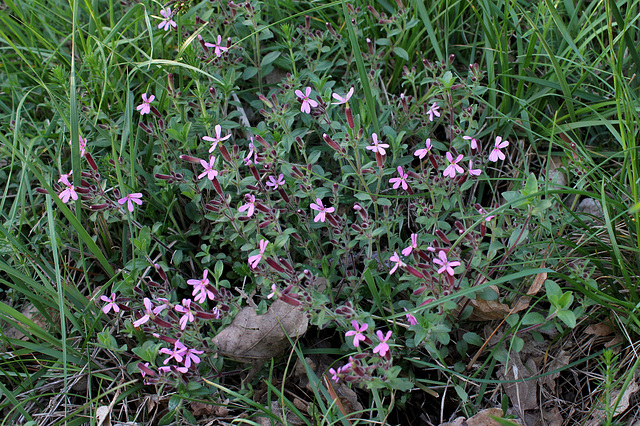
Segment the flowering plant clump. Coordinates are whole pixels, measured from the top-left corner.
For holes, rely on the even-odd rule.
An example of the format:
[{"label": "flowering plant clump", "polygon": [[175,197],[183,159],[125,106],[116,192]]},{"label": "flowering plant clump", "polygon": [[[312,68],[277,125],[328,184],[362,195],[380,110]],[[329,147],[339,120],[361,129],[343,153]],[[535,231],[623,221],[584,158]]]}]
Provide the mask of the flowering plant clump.
[{"label": "flowering plant clump", "polygon": [[[87,209],[96,229],[118,228],[122,272],[93,299],[106,321],[121,321],[120,332],[132,346],[127,370],[145,383],[192,396],[209,383],[222,384],[228,375],[240,376],[238,364],[247,361],[215,339],[251,312],[267,321],[272,307],[283,303],[310,322],[309,334],[320,333],[333,348],[327,355],[335,365],[318,372],[337,386],[347,384],[390,393],[414,389],[419,380],[414,372],[428,359],[446,366],[466,358],[468,342],[455,338],[466,333],[461,322],[472,314],[471,300],[499,298],[487,282],[536,265],[529,241],[549,235],[551,227],[542,214],[552,203],[539,194],[535,175],[523,187],[504,187],[503,195],[486,188],[505,177],[515,136],[480,112],[485,90],[477,63],[462,74],[455,56],[434,64],[426,59],[402,72],[406,84],[383,85],[384,53],[377,50],[398,35],[386,26],[410,23],[402,13],[390,20],[372,8],[365,11],[348,8],[356,23],[370,12],[391,35],[378,41],[362,38],[362,61],[367,70],[364,80],[346,65],[348,58],[334,59],[343,36],[329,23],[315,30],[309,17],[299,26],[284,25],[281,30],[288,53],[259,50],[260,37],[247,37],[243,30],[262,31],[265,37],[274,37],[251,2],[220,5],[224,25],[196,16],[193,28],[181,21],[183,6],[162,9],[156,31],[168,40],[187,35],[183,53],[191,62],[186,69],[202,71],[178,75],[168,72],[150,89],[140,85],[136,96],[143,101],[136,108],[138,154],[128,153],[96,163],[91,154],[98,145],[84,139],[80,179],[71,172],[61,175],[52,188],[62,203]],[[282,321],[267,332],[254,325],[243,330],[265,334],[255,341],[272,340]],[[314,347],[318,339],[287,334],[282,340]],[[103,334],[99,343],[113,351],[126,352]],[[281,352],[248,356],[252,362],[277,358]],[[280,77],[264,86],[265,74]],[[117,247],[105,237],[99,244]]]}]

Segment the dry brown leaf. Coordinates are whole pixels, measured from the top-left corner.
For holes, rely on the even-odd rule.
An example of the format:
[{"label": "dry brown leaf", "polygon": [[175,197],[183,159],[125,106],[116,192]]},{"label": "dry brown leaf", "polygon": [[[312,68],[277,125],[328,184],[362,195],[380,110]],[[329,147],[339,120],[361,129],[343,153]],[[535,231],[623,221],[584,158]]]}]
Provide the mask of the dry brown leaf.
[{"label": "dry brown leaf", "polygon": [[[570,357],[566,351],[561,351],[549,364],[546,368],[547,371],[552,371],[557,370],[567,365],[570,361]],[[555,391],[555,387],[556,385],[555,380],[560,376],[560,372],[556,372],[541,378],[541,383],[546,385],[551,391]]]},{"label": "dry brown leaf", "polygon": [[527,380],[528,378],[538,374],[538,370],[533,359],[529,358],[524,365],[520,358],[520,354],[512,352],[509,359],[509,363],[506,373],[504,365],[498,372],[498,377],[502,380],[519,380],[515,382],[502,384],[513,405],[518,407],[518,411],[521,415],[527,410],[539,408],[537,397],[537,380]]},{"label": "dry brown leaf", "polygon": [[110,413],[111,415],[111,406],[108,406],[104,405],[106,406],[101,406],[96,409],[96,414],[97,426],[111,426]]},{"label": "dry brown leaf", "polygon": [[[631,382],[620,399],[615,411],[614,416],[618,416],[624,412],[629,408],[631,396],[637,392],[640,387],[635,379],[631,381]],[[605,411],[597,408],[593,413],[592,417],[586,424],[586,426],[593,426],[600,425],[606,416]],[[611,409],[616,402],[619,396],[620,390],[613,390],[611,397]],[[604,404],[604,401],[600,402]]]},{"label": "dry brown leaf", "polygon": [[584,332],[587,334],[593,335],[596,337],[601,337],[606,336],[612,333],[613,333],[613,329],[609,326],[605,324],[599,323],[601,324],[592,324],[585,328]]},{"label": "dry brown leaf", "polygon": [[[535,295],[542,287],[547,278],[548,274],[546,272],[542,272],[542,273],[537,274],[532,283],[526,294],[530,296]],[[543,263],[539,266],[542,268],[546,267],[545,266],[545,262],[541,262]]]},{"label": "dry brown leaf", "polygon": [[211,340],[217,347],[219,353],[239,362],[252,362],[258,360],[266,361],[280,354],[289,344],[289,338],[294,339],[305,333],[308,326],[308,320],[307,316],[300,307],[295,307],[277,299],[264,315],[258,315],[252,307],[246,307],[240,311],[229,326]]},{"label": "dry brown leaf", "polygon": [[196,417],[208,416],[225,417],[229,415],[229,409],[225,406],[212,404],[208,404],[194,401],[190,403],[191,413]]},{"label": "dry brown leaf", "polygon": [[[472,417],[465,421],[463,416],[458,418],[452,422],[443,423],[439,426],[499,426],[502,424],[497,421],[491,418],[491,416],[501,418],[503,417],[503,413],[502,409],[498,408],[491,408],[480,411]],[[518,423],[513,420],[508,420],[514,425],[518,425],[521,423]]]}]

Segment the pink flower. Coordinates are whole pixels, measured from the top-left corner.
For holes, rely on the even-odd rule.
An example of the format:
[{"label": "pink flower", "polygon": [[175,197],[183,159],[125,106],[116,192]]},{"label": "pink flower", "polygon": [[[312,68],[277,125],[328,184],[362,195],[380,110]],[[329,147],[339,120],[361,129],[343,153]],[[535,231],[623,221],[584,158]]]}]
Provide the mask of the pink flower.
[{"label": "pink flower", "polygon": [[170,355],[163,363],[164,365],[168,364],[171,359],[175,359],[177,363],[178,362],[183,362],[184,356],[188,351],[185,345],[178,340],[176,340],[174,344],[174,348],[175,349],[171,350],[167,348],[163,348],[158,352],[165,354]]},{"label": "pink flower", "polygon": [[127,207],[129,212],[133,212],[134,208],[133,204],[142,205],[142,201],[139,199],[143,197],[141,193],[131,193],[133,194],[129,194],[122,198],[117,201],[121,205],[125,205],[123,204],[127,203]]},{"label": "pink flower", "polygon": [[336,383],[338,383],[339,379],[340,379],[338,375],[341,373],[340,370],[340,368],[339,367],[337,372],[334,368],[331,368],[328,370],[331,375],[332,375],[331,380],[332,380]]},{"label": "pink flower", "polygon": [[339,102],[334,102],[330,104],[334,105],[338,105],[347,103],[353,94],[354,93],[354,89],[352,86],[351,88],[345,96],[344,98],[336,93],[331,94],[333,95],[331,96]]},{"label": "pink flower", "polygon": [[207,277],[209,271],[205,269],[203,276],[201,280],[193,279],[188,280],[186,284],[195,286],[192,292],[192,296],[195,296],[194,300],[199,303],[204,303],[208,296],[209,300],[214,300],[215,296],[213,292],[207,288],[209,281]]},{"label": "pink flower", "polygon": [[102,295],[100,299],[105,302],[109,302],[102,309],[103,313],[108,314],[112,308],[115,313],[117,313],[120,311],[120,307],[117,305],[116,300],[116,294],[112,292],[111,298],[107,297],[106,295]]},{"label": "pink flower", "polygon": [[220,125],[215,125],[214,128],[215,133],[215,137],[205,136],[202,139],[209,142],[213,142],[209,150],[209,153],[213,152],[216,148],[218,143],[226,140],[230,138],[232,134],[229,134],[223,137],[221,137],[221,133],[222,129]]},{"label": "pink flower", "polygon": [[150,300],[150,299],[145,297],[143,301],[145,308],[145,315],[133,323],[133,326],[137,328],[141,325],[149,321],[149,320],[153,314],[152,309],[153,311],[153,306]]},{"label": "pink flower", "polygon": [[163,29],[163,27],[165,31],[169,31],[171,27],[176,28],[177,26],[176,22],[171,19],[172,15],[171,9],[172,8],[168,7],[165,9],[161,9],[160,13],[164,19],[158,26],[159,29]]},{"label": "pink flower", "polygon": [[353,320],[352,322],[352,326],[355,330],[350,330],[346,332],[345,337],[354,336],[353,343],[354,347],[358,347],[361,340],[365,342],[366,338],[362,333],[368,329],[368,323],[363,323],[361,327],[358,322],[359,321]]},{"label": "pink flower", "polygon": [[455,273],[453,268],[460,265],[460,261],[448,261],[446,251],[442,250],[438,254],[438,258],[433,260],[434,263],[441,266],[437,271],[438,274],[441,274],[446,271],[452,277]]},{"label": "pink flower", "polygon": [[469,160],[469,174],[475,176],[479,176],[482,172],[482,170],[480,169],[473,169],[473,160]]},{"label": "pink flower", "polygon": [[66,204],[69,200],[70,198],[74,200],[78,200],[78,196],[75,190],[75,189],[74,185],[69,185],[59,194],[59,198],[63,201],[62,202]]},{"label": "pink flower", "polygon": [[389,148],[389,144],[383,143],[379,143],[377,134],[376,133],[372,133],[373,144],[370,146],[368,146],[365,148],[381,155],[386,155],[386,152],[385,148]]},{"label": "pink flower", "polygon": [[310,205],[311,209],[315,210],[319,212],[314,219],[314,222],[324,222],[326,218],[326,213],[332,213],[336,210],[335,209],[334,207],[325,207],[321,199],[317,198],[315,203],[311,203]]},{"label": "pink flower", "polygon": [[459,165],[457,163],[462,160],[463,156],[462,154],[459,154],[455,160],[450,152],[446,152],[446,157],[449,164],[444,171],[444,176],[450,176],[450,178],[455,178],[456,173],[464,173],[463,168]]},{"label": "pink flower", "polygon": [[[254,145],[251,141],[249,144],[249,149],[250,149],[248,154],[244,159],[244,164],[248,166],[252,164],[257,164],[258,162],[257,156],[257,152],[255,152],[255,147]],[[251,137],[252,142],[253,141],[253,137]],[[253,159],[251,158],[253,155]]]},{"label": "pink flower", "polygon": [[[412,313],[408,313],[404,316],[406,317],[408,322],[411,326],[419,324],[418,323],[418,322],[414,315],[410,314]],[[405,312],[407,312],[407,308],[403,308]]]},{"label": "pink flower", "polygon": [[396,189],[401,186],[402,186],[403,191],[408,189],[408,185],[406,181],[406,178],[408,178],[408,174],[404,173],[404,172],[401,166],[398,166],[397,170],[400,176],[400,177],[389,179],[389,183],[393,183],[393,189]]},{"label": "pink flower", "polygon": [[269,242],[265,239],[261,239],[259,243],[259,254],[255,255],[249,257],[248,262],[252,269],[255,269],[262,258],[265,252],[267,246]]},{"label": "pink flower", "polygon": [[463,139],[466,140],[470,141],[470,148],[473,150],[477,150],[478,148],[478,141],[474,138],[470,136],[465,136],[467,135],[463,136]]},{"label": "pink flower", "polygon": [[267,299],[271,299],[272,298],[277,294],[278,294],[278,289],[276,285],[274,284],[272,284],[271,287],[272,292],[267,295]]},{"label": "pink flower", "polygon": [[157,315],[163,311],[171,306],[169,301],[165,298],[158,298],[157,301],[162,303],[158,306],[153,309],[153,314]]},{"label": "pink flower", "polygon": [[197,355],[205,353],[203,352],[205,351],[194,350],[196,349],[189,348],[184,355],[184,364],[186,368],[190,368],[191,364],[197,364],[201,362],[201,360]]},{"label": "pink flower", "polygon": [[309,98],[312,89],[306,86],[305,93],[299,90],[295,90],[295,95],[299,97],[302,103],[301,108],[301,112],[309,114],[312,108],[318,107],[318,102]]},{"label": "pink flower", "polygon": [[[83,157],[84,157],[86,153],[87,139],[85,138],[83,139],[80,135],[79,137],[79,144],[80,156]],[[72,145],[72,141],[69,141],[69,145]]]},{"label": "pink flower", "polygon": [[432,148],[432,146],[430,138],[428,138],[425,143],[426,148],[416,150],[414,153],[414,156],[418,156],[420,158],[418,159],[423,159],[425,156],[429,154]]},{"label": "pink flower", "polygon": [[390,261],[396,263],[390,271],[390,275],[394,273],[397,269],[397,268],[406,266],[406,265],[401,259],[399,255],[394,251],[393,255],[390,257]]},{"label": "pink flower", "polygon": [[427,112],[428,117],[431,122],[434,120],[434,116],[436,117],[440,117],[439,107],[437,103],[435,101],[431,106],[429,110]]},{"label": "pink flower", "polygon": [[374,348],[373,353],[377,353],[382,357],[384,357],[390,349],[389,344],[388,346],[387,342],[390,338],[392,334],[392,331],[388,331],[385,337],[379,329],[376,333],[377,336],[380,341],[380,343]]},{"label": "pink flower", "polygon": [[139,113],[142,115],[149,114],[151,111],[151,107],[150,103],[155,100],[155,96],[153,95],[152,94],[149,98],[145,92],[142,96],[143,103],[139,105],[138,105],[136,109],[141,112]]},{"label": "pink flower", "polygon": [[192,300],[190,299],[182,299],[182,305],[176,305],[174,308],[176,311],[185,314],[180,318],[179,322],[181,330],[185,329],[187,324],[194,321],[195,319],[194,315],[190,308]]},{"label": "pink flower", "polygon": [[411,235],[411,244],[406,248],[402,250],[402,255],[406,257],[410,255],[413,249],[417,249],[417,234],[413,233]]},{"label": "pink flower", "polygon": [[273,176],[269,176],[268,179],[270,181],[265,184],[269,187],[273,187],[274,191],[275,189],[276,191],[279,186],[283,186],[285,183],[283,174],[280,174],[277,179]]},{"label": "pink flower", "polygon": [[205,45],[207,47],[214,48],[214,52],[216,56],[217,57],[221,57],[224,52],[228,50],[228,48],[222,46],[222,39],[221,35],[217,35],[217,42],[215,43],[210,43],[206,42]]},{"label": "pink flower", "polygon": [[494,147],[489,156],[489,161],[496,162],[499,160],[497,159],[503,160],[506,158],[504,153],[500,150],[510,145],[508,141],[502,141],[502,136],[496,136]]},{"label": "pink flower", "polygon": [[206,175],[209,180],[213,180],[219,173],[218,171],[214,169],[214,165],[216,158],[213,154],[210,158],[208,163],[204,160],[201,159],[200,162],[204,169],[204,173],[203,171],[199,176],[198,174],[198,179],[202,179]]},{"label": "pink flower", "polygon": [[66,186],[70,186],[72,185],[69,180],[69,178],[71,178],[73,174],[73,170],[72,169],[69,173],[65,174],[61,174],[60,179],[59,177],[58,183],[62,183]]},{"label": "pink flower", "polygon": [[255,203],[256,199],[254,195],[252,194],[247,194],[246,193],[245,198],[246,203],[238,208],[238,211],[241,212],[247,211],[247,217],[251,217],[253,214],[255,210]]}]

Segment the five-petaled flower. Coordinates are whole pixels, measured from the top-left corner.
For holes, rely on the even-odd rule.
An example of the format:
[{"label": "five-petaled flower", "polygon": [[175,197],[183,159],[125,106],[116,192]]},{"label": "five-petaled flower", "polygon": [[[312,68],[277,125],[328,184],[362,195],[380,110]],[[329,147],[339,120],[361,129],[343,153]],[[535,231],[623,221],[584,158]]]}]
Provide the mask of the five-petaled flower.
[{"label": "five-petaled flower", "polygon": [[109,313],[112,308],[115,313],[117,313],[120,311],[120,307],[118,305],[116,301],[116,294],[112,293],[110,298],[105,295],[102,295],[100,299],[105,302],[107,302],[107,303],[102,309],[102,310],[105,314]]},{"label": "five-petaled flower", "polygon": [[209,150],[209,153],[213,152],[216,148],[218,143],[226,140],[230,138],[232,134],[229,134],[223,137],[221,135],[222,129],[220,125],[215,125],[214,128],[215,133],[215,137],[205,136],[202,139],[206,141],[211,142],[212,144]]},{"label": "five-petaled flower", "polygon": [[151,111],[151,105],[149,104],[155,100],[155,96],[153,95],[152,95],[148,97],[146,93],[142,93],[142,98],[143,102],[139,105],[138,105],[136,109],[140,112],[141,115],[149,114]]},{"label": "five-petaled flower", "polygon": [[149,321],[149,320],[153,314],[153,305],[149,298],[145,297],[143,301],[143,303],[145,307],[145,314],[139,319],[133,323],[133,326],[137,328],[141,325]]},{"label": "five-petaled flower", "polygon": [[402,167],[398,165],[397,169],[398,173],[399,173],[400,177],[394,178],[389,179],[389,183],[393,183],[393,189],[396,189],[401,186],[403,190],[407,190],[408,189],[408,185],[406,181],[407,177],[408,179],[408,174],[404,172]]},{"label": "five-petaled flower", "polygon": [[430,138],[427,138],[425,144],[426,148],[419,149],[414,152],[414,156],[420,157],[418,158],[422,160],[425,156],[429,154],[432,148],[432,146]]},{"label": "five-petaled flower", "polygon": [[392,331],[388,331],[384,336],[382,332],[379,330],[375,333],[380,341],[380,343],[374,348],[373,353],[378,353],[381,357],[385,357],[390,348],[387,342],[390,338],[392,334]]},{"label": "five-petaled flower", "polygon": [[494,147],[489,156],[489,161],[496,162],[499,160],[497,159],[503,160],[506,158],[504,153],[500,149],[505,148],[510,144],[507,140],[503,141],[501,136],[496,136]]},{"label": "five-petaled flower", "polygon": [[437,103],[435,101],[431,106],[427,113],[429,120],[430,121],[434,121],[434,116],[436,117],[440,117],[439,107]]},{"label": "five-petaled flower", "polygon": [[418,234],[412,233],[410,237],[411,237],[411,243],[409,246],[402,250],[402,255],[406,257],[407,256],[409,256],[414,249],[417,249],[417,238]]},{"label": "five-petaled flower", "polygon": [[366,338],[362,333],[368,329],[368,324],[364,323],[360,326],[357,320],[353,320],[352,323],[353,330],[346,331],[345,337],[354,336],[353,343],[354,347],[358,347],[361,340],[365,342]]},{"label": "five-petaled flower", "polygon": [[338,102],[333,102],[332,105],[335,105],[346,104],[354,93],[354,87],[351,87],[347,94],[343,97],[337,94],[338,93],[333,93],[332,96]]},{"label": "five-petaled flower", "polygon": [[252,194],[247,194],[246,193],[245,198],[246,203],[238,208],[238,211],[241,212],[247,211],[247,217],[251,217],[253,214],[255,210],[255,203],[256,199],[254,195]]},{"label": "five-petaled flower", "polygon": [[269,176],[268,179],[270,181],[265,184],[269,187],[273,187],[274,191],[275,189],[276,191],[279,186],[283,186],[285,183],[283,174],[280,174],[277,179],[273,176]]},{"label": "five-petaled flower", "polygon": [[[80,135],[79,137],[79,144],[80,156],[83,157],[84,157],[86,153],[87,139],[85,138],[83,139]],[[70,139],[69,144],[70,145],[72,145],[72,141]]]},{"label": "five-petaled flower", "polygon": [[175,349],[171,350],[167,348],[163,348],[158,352],[165,354],[170,355],[167,359],[166,358],[162,364],[167,365],[172,358],[176,360],[176,362],[182,362],[184,358],[184,355],[188,352],[187,347],[178,340],[176,340],[174,344],[174,348]]},{"label": "five-petaled flower", "polygon": [[455,273],[453,268],[460,265],[460,261],[449,261],[447,258],[447,253],[442,249],[438,254],[438,258],[434,259],[433,262],[438,265],[440,265],[440,267],[437,271],[438,274],[441,274],[446,271],[452,277]]},{"label": "five-petaled flower", "polygon": [[191,279],[187,281],[188,286],[193,284],[194,288],[192,292],[192,296],[195,296],[194,300],[199,303],[203,303],[207,298],[214,300],[215,296],[213,292],[207,288],[209,281],[207,277],[209,271],[205,269],[202,279]]},{"label": "five-petaled flower", "polygon": [[456,173],[464,173],[464,169],[459,165],[457,163],[462,160],[463,157],[462,153],[458,155],[455,160],[450,152],[446,152],[446,157],[449,164],[444,171],[444,177],[448,176],[452,178],[456,177]]},{"label": "five-petaled flower", "polygon": [[317,198],[315,203],[311,203],[310,205],[311,209],[315,210],[319,212],[314,219],[314,222],[324,222],[326,218],[326,213],[332,213],[336,210],[335,209],[334,207],[325,207],[321,199]]},{"label": "five-petaled flower", "polygon": [[411,326],[419,324],[418,323],[418,322],[414,315],[408,312],[406,308],[403,308],[405,312],[407,312],[408,313],[404,316],[406,317],[408,322]]},{"label": "five-petaled flower", "polygon": [[220,34],[219,36],[218,34],[216,43],[210,43],[206,42],[205,45],[207,47],[214,48],[214,52],[216,56],[217,57],[221,57],[224,52],[228,50],[227,46],[222,46],[222,38]]},{"label": "five-petaled flower", "polygon": [[119,199],[118,202],[121,205],[125,205],[123,204],[127,203],[127,207],[129,212],[133,212],[134,208],[133,204],[142,205],[142,201],[139,199],[143,197],[141,193],[131,193],[133,194],[129,194],[124,197]]},{"label": "five-petaled flower", "polygon": [[169,31],[171,27],[176,28],[177,28],[177,26],[176,22],[172,20],[172,15],[173,15],[170,7],[168,7],[164,9],[161,9],[160,14],[162,15],[163,19],[163,20],[158,26],[159,29],[164,29],[165,31]]},{"label": "five-petaled flower", "polygon": [[309,114],[312,108],[318,107],[318,102],[309,98],[311,91],[311,87],[306,87],[305,93],[299,90],[295,90],[295,95],[299,97],[302,103],[301,108],[301,112]]},{"label": "five-petaled flower", "polygon": [[190,307],[192,300],[190,299],[182,299],[182,305],[177,305],[173,307],[176,311],[185,314],[180,318],[179,322],[181,330],[185,329],[187,324],[194,321],[195,319],[194,315]]},{"label": "five-petaled flower", "polygon": [[399,255],[394,251],[393,255],[390,257],[390,261],[395,262],[395,264],[389,273],[392,274],[400,267],[403,267],[407,265],[401,260],[401,259]]},{"label": "five-petaled flower", "polygon": [[[258,163],[257,152],[255,151],[255,147],[253,143],[254,142],[249,142],[249,152],[245,158],[244,159],[244,164],[247,166]],[[251,141],[252,141],[253,141],[253,137],[251,137]],[[252,158],[253,155],[253,160]]]},{"label": "five-petaled flower", "polygon": [[202,179],[206,175],[209,180],[213,180],[219,173],[218,171],[214,169],[214,165],[216,157],[212,155],[210,158],[208,163],[204,160],[201,159],[200,162],[204,169],[204,173],[203,171],[199,176],[198,174],[198,179]]},{"label": "five-petaled flower", "polygon": [[71,184],[66,184],[66,188],[59,194],[59,198],[61,199],[63,203],[68,203],[68,202],[70,198],[74,200],[74,201],[78,199],[78,196],[75,190],[75,186]]},{"label": "five-petaled flower", "polygon": [[482,170],[480,169],[473,169],[473,160],[469,160],[469,174],[475,176],[479,176],[482,172]]},{"label": "five-petaled flower", "polygon": [[196,355],[202,354],[205,352],[203,351],[198,350],[190,348],[189,348],[184,355],[184,365],[187,369],[188,368],[190,367],[192,363],[197,364],[201,362],[201,358]]},{"label": "five-petaled flower", "polygon": [[386,155],[386,151],[385,148],[389,148],[389,144],[379,142],[378,137],[376,133],[372,133],[372,137],[373,143],[372,145],[366,147],[367,150],[370,150],[381,155]]},{"label": "five-petaled flower", "polygon": [[463,139],[466,140],[470,141],[470,148],[473,150],[477,150],[478,148],[478,141],[474,138],[470,136],[465,136],[467,135],[463,136]]},{"label": "five-petaled flower", "polygon": [[253,270],[254,269],[255,269],[262,258],[265,252],[266,248],[268,244],[268,240],[262,239],[261,239],[259,243],[259,254],[254,255],[249,257],[248,260],[249,264]]}]

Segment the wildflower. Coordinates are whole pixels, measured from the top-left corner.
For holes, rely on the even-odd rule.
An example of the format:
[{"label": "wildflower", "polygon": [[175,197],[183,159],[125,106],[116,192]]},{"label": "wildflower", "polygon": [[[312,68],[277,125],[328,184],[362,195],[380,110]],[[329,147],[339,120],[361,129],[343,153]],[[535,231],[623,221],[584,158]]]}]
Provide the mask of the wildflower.
[{"label": "wildflower", "polygon": [[335,209],[334,207],[325,207],[321,199],[317,198],[315,203],[311,203],[310,205],[311,209],[315,210],[319,212],[314,219],[314,222],[324,222],[326,218],[326,213],[332,213],[336,210]]},{"label": "wildflower", "polygon": [[273,187],[274,190],[277,190],[279,186],[283,186],[285,183],[283,174],[280,174],[277,179],[273,176],[269,176],[268,179],[270,181],[265,184],[269,187]]},{"label": "wildflower", "polygon": [[202,179],[206,175],[209,180],[213,180],[217,175],[218,177],[219,172],[213,168],[214,166],[215,161],[216,157],[212,155],[210,158],[208,163],[204,160],[200,160],[200,164],[204,167],[204,172],[202,172],[199,176],[198,174],[198,179]]},{"label": "wildflower", "polygon": [[150,103],[154,101],[155,97],[153,94],[149,98],[145,92],[142,96],[143,103],[139,105],[138,105],[136,109],[141,112],[139,113],[142,115],[149,114],[151,111],[151,107]]},{"label": "wildflower", "polygon": [[330,104],[335,105],[346,104],[354,93],[354,87],[351,87],[351,88],[347,94],[343,97],[334,92],[331,96],[339,102],[334,102]]},{"label": "wildflower", "polygon": [[426,148],[416,150],[413,155],[419,157],[419,159],[423,159],[424,157],[430,153],[432,146],[430,138],[428,138],[425,143]]},{"label": "wildflower", "polygon": [[209,150],[209,153],[213,152],[216,148],[218,143],[228,139],[231,137],[231,133],[223,137],[221,137],[221,133],[222,129],[220,125],[215,125],[214,128],[215,133],[215,137],[205,136],[202,139],[209,142],[213,142]]},{"label": "wildflower", "polygon": [[141,325],[149,321],[150,318],[153,313],[152,311],[153,307],[152,303],[151,303],[150,299],[145,297],[143,301],[143,303],[145,307],[145,315],[133,323],[133,326],[137,328]]},{"label": "wildflower", "polygon": [[167,308],[171,307],[169,301],[165,298],[158,298],[157,300],[162,303],[158,306],[153,309],[153,313],[156,315],[157,315]]},{"label": "wildflower", "polygon": [[128,207],[129,212],[133,212],[134,208],[133,203],[140,205],[142,205],[142,201],[139,199],[143,196],[142,195],[141,193],[131,193],[133,194],[129,194],[122,198],[117,201],[121,205],[125,205],[123,204],[127,203],[127,209]]},{"label": "wildflower", "polygon": [[192,300],[190,299],[182,299],[182,305],[176,305],[174,308],[176,311],[185,314],[180,318],[179,322],[181,330],[185,329],[187,324],[194,321],[195,319],[194,315],[190,308]]},{"label": "wildflower", "polygon": [[407,265],[401,260],[401,259],[397,253],[398,252],[394,252],[394,253],[389,260],[396,263],[392,269],[390,270],[390,274],[394,273],[398,267],[403,267]]},{"label": "wildflower", "polygon": [[177,363],[178,362],[182,362],[186,353],[187,353],[187,347],[178,340],[176,340],[174,344],[174,348],[175,349],[171,350],[167,348],[163,348],[158,352],[165,354],[170,355],[163,363],[164,365],[168,364],[171,359],[175,359]]},{"label": "wildflower", "polygon": [[214,300],[215,296],[213,292],[207,289],[209,282],[207,276],[209,271],[205,269],[202,279],[199,280],[195,279],[191,279],[187,281],[188,286],[193,284],[194,288],[191,296],[195,296],[194,300],[199,303],[203,303],[207,298]]},{"label": "wildflower", "polygon": [[159,372],[166,373],[173,371],[176,371],[182,374],[188,373],[189,369],[187,369],[189,368],[172,365],[173,366],[163,366],[158,368]]},{"label": "wildflower", "polygon": [[361,340],[365,342],[366,338],[362,333],[368,329],[368,323],[363,323],[361,327],[358,322],[359,321],[353,320],[352,325],[354,329],[346,332],[345,337],[354,336],[353,343],[354,347],[358,347]]},{"label": "wildflower", "polygon": [[[404,316],[406,317],[408,322],[411,326],[419,324],[418,323],[418,322],[414,315],[410,314],[412,313],[408,313]],[[408,312],[406,308],[403,308],[405,312]]]},{"label": "wildflower", "polygon": [[417,249],[417,234],[413,233],[411,235],[411,243],[409,246],[402,250],[402,255],[406,257],[410,255],[413,249]]},{"label": "wildflower", "polygon": [[[244,157],[244,162],[246,166],[250,166],[252,164],[257,164],[258,162],[257,156],[257,152],[255,152],[255,147],[253,143],[254,142],[249,142],[249,152],[245,158]],[[251,141],[254,139],[251,136]],[[251,158],[253,155],[253,161]]]},{"label": "wildflower", "polygon": [[436,117],[440,117],[439,107],[437,103],[435,101],[431,106],[427,113],[430,122],[434,121],[434,116]]},{"label": "wildflower", "polygon": [[373,151],[375,153],[382,155],[386,155],[386,151],[385,148],[389,148],[389,144],[381,143],[379,143],[377,134],[376,133],[372,133],[373,144],[371,146],[367,146],[366,149],[369,150]]},{"label": "wildflower", "polygon": [[72,185],[69,180],[70,176],[71,178],[73,174],[73,170],[70,170],[70,172],[66,174],[61,174],[60,179],[59,177],[58,183],[62,183],[66,186],[70,186]]},{"label": "wildflower", "polygon": [[149,362],[142,363],[140,361],[137,365],[139,369],[142,376],[143,378],[144,376],[148,375],[152,376],[156,374],[151,370]]},{"label": "wildflower", "polygon": [[336,383],[338,383],[339,379],[339,376],[338,376],[341,372],[339,367],[337,372],[334,368],[330,368],[328,372],[332,375],[331,379]]},{"label": "wildflower", "polygon": [[406,181],[406,178],[408,178],[408,174],[404,172],[401,166],[398,166],[397,170],[400,176],[400,177],[389,179],[389,183],[393,183],[393,189],[396,189],[401,186],[403,190],[407,190],[408,189],[408,185]]},{"label": "wildflower", "polygon": [[470,141],[470,148],[473,150],[477,150],[478,148],[478,141],[474,138],[470,136],[465,136],[467,135],[463,136],[463,139],[466,140]]},{"label": "wildflower", "polygon": [[59,194],[59,198],[61,199],[63,203],[67,203],[68,202],[70,198],[74,200],[78,200],[78,196],[75,190],[75,186],[73,185],[67,185],[67,187]]},{"label": "wildflower", "polygon": [[271,287],[272,292],[267,295],[267,299],[271,299],[273,297],[278,293],[278,289],[276,285],[274,284],[272,284]]},{"label": "wildflower", "polygon": [[437,271],[438,274],[441,274],[446,271],[452,277],[455,273],[453,268],[460,265],[460,261],[448,261],[446,251],[442,250],[438,254],[438,258],[433,260],[434,263],[441,266]]},{"label": "wildflower", "polygon": [[171,27],[176,28],[177,28],[177,26],[176,22],[171,19],[172,15],[171,9],[172,8],[168,7],[165,9],[161,9],[160,13],[164,19],[158,26],[159,29],[164,29],[165,31],[169,31]]},{"label": "wildflower", "polygon": [[108,314],[112,308],[115,313],[117,313],[120,311],[120,307],[117,305],[116,301],[116,297],[115,293],[112,293],[111,298],[107,297],[106,295],[102,295],[100,299],[105,302],[109,302],[102,309],[103,313]]},{"label": "wildflower", "polygon": [[318,102],[309,98],[311,91],[311,87],[306,87],[305,93],[299,90],[295,90],[295,95],[299,97],[302,103],[301,108],[301,112],[309,114],[312,108],[318,107]]},{"label": "wildflower", "polygon": [[475,176],[479,176],[482,172],[482,170],[480,169],[473,169],[473,160],[469,160],[469,174]]},{"label": "wildflower", "polygon": [[455,160],[450,152],[446,152],[446,157],[449,163],[449,164],[444,171],[444,177],[449,176],[454,179],[457,173],[463,173],[464,171],[462,167],[457,164],[458,162],[462,160],[463,156],[462,153],[458,155]]},{"label": "wildflower", "polygon": [[190,368],[191,364],[197,364],[201,362],[201,358],[196,355],[202,354],[205,352],[203,351],[198,350],[190,348],[189,348],[184,355],[184,365],[186,368]]},{"label": "wildflower", "polygon": [[266,248],[268,244],[268,240],[262,239],[261,239],[259,243],[259,254],[255,255],[249,257],[248,262],[252,269],[255,269],[262,258],[265,252]]},{"label": "wildflower", "polygon": [[489,156],[489,161],[496,162],[499,160],[497,159],[503,160],[506,158],[504,153],[500,150],[510,145],[508,141],[502,141],[502,137],[497,136],[495,142],[494,147]]},{"label": "wildflower", "polygon": [[[80,135],[79,137],[79,144],[80,156],[83,157],[84,157],[86,153],[87,139],[85,138],[83,139]],[[69,141],[69,145],[72,145],[72,141]]]},{"label": "wildflower", "polygon": [[221,57],[224,52],[228,50],[227,46],[223,47],[222,44],[222,38],[220,34],[219,36],[218,34],[216,43],[210,43],[206,42],[204,46],[214,48],[214,52],[216,56],[217,57]]},{"label": "wildflower", "polygon": [[247,217],[251,217],[253,214],[255,210],[255,203],[256,199],[254,195],[252,194],[247,194],[246,196],[245,194],[245,199],[246,203],[238,208],[238,211],[241,212],[247,211]]},{"label": "wildflower", "polygon": [[392,334],[392,331],[388,331],[386,335],[386,337],[379,329],[376,333],[377,336],[380,341],[380,343],[374,348],[373,353],[377,353],[382,357],[384,357],[390,349],[390,348],[387,342],[390,338]]}]

